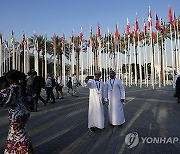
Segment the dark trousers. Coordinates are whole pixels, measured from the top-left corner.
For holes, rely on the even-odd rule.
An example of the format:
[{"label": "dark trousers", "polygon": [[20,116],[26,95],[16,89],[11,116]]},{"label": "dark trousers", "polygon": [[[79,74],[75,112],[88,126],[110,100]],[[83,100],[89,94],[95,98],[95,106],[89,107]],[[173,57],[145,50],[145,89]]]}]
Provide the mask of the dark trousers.
[{"label": "dark trousers", "polygon": [[40,100],[45,104],[46,104],[46,100],[44,99],[40,96],[41,90],[42,89],[38,89],[36,92],[35,102],[34,106],[35,110],[37,110],[38,104],[38,98]]},{"label": "dark trousers", "polygon": [[46,102],[47,101],[48,104],[49,99],[52,98],[54,104],[55,102],[55,98],[53,92],[53,87],[47,87],[46,90],[47,98]]}]

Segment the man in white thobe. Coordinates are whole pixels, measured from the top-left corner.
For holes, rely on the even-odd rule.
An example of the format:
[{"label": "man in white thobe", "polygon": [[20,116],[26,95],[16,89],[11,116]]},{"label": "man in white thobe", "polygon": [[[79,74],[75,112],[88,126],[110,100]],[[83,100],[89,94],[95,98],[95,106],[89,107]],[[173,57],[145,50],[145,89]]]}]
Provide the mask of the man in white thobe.
[{"label": "man in white thobe", "polygon": [[123,109],[123,104],[125,97],[125,90],[123,85],[121,81],[117,78],[116,77],[116,73],[114,71],[110,71],[110,79],[106,82],[105,87],[105,100],[109,102],[108,107],[109,120],[110,124],[114,126],[115,125],[123,125],[121,124],[125,123],[125,119]]},{"label": "man in white thobe", "polygon": [[101,72],[100,71],[96,71],[95,74],[95,79],[90,80],[86,77],[85,81],[90,91],[89,98],[89,102],[88,119],[88,127],[91,132],[93,132],[95,131],[95,127],[100,128],[98,129],[103,129],[104,127],[104,115],[103,102],[104,86],[103,82],[100,81]]}]

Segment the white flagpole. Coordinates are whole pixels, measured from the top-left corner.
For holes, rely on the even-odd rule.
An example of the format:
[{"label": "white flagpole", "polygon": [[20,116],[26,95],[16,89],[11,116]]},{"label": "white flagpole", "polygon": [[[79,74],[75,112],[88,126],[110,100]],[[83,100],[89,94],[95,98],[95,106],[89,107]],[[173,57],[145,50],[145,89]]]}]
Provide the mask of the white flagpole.
[{"label": "white flagpole", "polygon": [[177,20],[176,24],[177,22],[177,36],[178,44],[177,48],[179,49],[177,49],[179,53],[179,57],[178,55],[179,58],[178,61],[179,59],[179,72],[180,70],[180,49],[179,36],[179,25],[178,27],[179,20]]},{"label": "white flagpole", "polygon": [[83,85],[83,72],[84,68],[83,65],[84,61],[83,63],[83,57],[84,55],[82,49],[82,41],[81,44],[81,48],[80,46],[81,50],[80,51],[81,57],[80,62],[81,60],[81,85]]},{"label": "white flagpole", "polygon": [[26,61],[27,65],[27,72],[26,70],[27,74],[30,70],[30,61],[29,48],[29,42],[27,37],[27,63]]},{"label": "white flagpole", "polygon": [[151,83],[154,90],[154,67],[153,58],[154,60],[153,53],[153,45],[152,32],[152,28],[150,25],[150,37],[151,35],[150,40],[151,38],[150,43],[151,41],[150,50],[151,64]]},{"label": "white flagpole", "polygon": [[[126,43],[125,46],[125,70],[126,82],[126,87],[127,85],[127,56]],[[124,44],[125,42],[125,32],[124,34]]]},{"label": "white flagpole", "polygon": [[[135,75],[135,84],[137,87],[137,69],[136,62],[137,64],[136,60],[137,62],[136,56],[136,52],[135,41],[135,37],[134,35],[133,40],[134,44],[133,42],[134,48],[134,61]],[[134,32],[135,34],[135,31]]]},{"label": "white flagpole", "polygon": [[63,53],[62,58],[63,72],[63,84],[66,85],[65,82],[66,84],[65,79],[66,79],[65,76],[65,44],[63,44],[64,48],[63,47],[64,52]]},{"label": "white flagpole", "polygon": [[161,78],[160,69],[161,68],[160,63],[160,57],[159,52],[158,39],[158,30],[157,32],[157,47],[158,61],[158,65],[157,63],[158,67],[158,74],[159,82],[158,80],[159,84],[159,87],[161,87],[161,83],[160,78]]},{"label": "white flagpole", "polygon": [[56,35],[54,33],[54,41],[53,39],[54,43],[54,78],[58,77],[57,76],[56,65]]},{"label": "white flagpole", "polygon": [[168,86],[168,74],[167,61],[167,56],[166,43],[166,38],[165,40],[165,44],[164,42],[165,46],[164,49],[165,47],[165,64],[166,70],[165,68],[166,78],[166,83]]},{"label": "white flagpole", "polygon": [[172,71],[173,75],[173,82],[174,80],[174,59],[173,46],[172,37],[172,33],[171,22],[170,24],[170,29],[171,43],[171,55],[172,61],[171,59],[172,65],[172,70],[173,72]]},{"label": "white flagpole", "polygon": [[11,59],[10,61],[11,57],[10,47],[8,47],[8,52],[9,56],[8,61],[8,71],[12,70],[11,69]]},{"label": "white flagpole", "polygon": [[47,36],[45,32],[45,80],[47,77]]},{"label": "white flagpole", "polygon": [[101,41],[99,37],[98,40],[98,46],[99,60],[99,69],[102,73],[102,55],[101,50],[102,52],[101,47]]},{"label": "white flagpole", "polygon": [[5,65],[6,67],[5,62],[5,55],[6,51],[5,42],[3,42],[3,48],[2,52],[3,50],[3,55],[2,59],[3,59],[2,65],[3,65],[2,71],[2,75],[5,71]]},{"label": "white flagpole", "polygon": [[[13,67],[11,68],[15,69],[16,68],[15,63],[15,59],[16,61],[15,56],[15,52],[16,54],[15,47],[14,40],[15,42],[14,38],[12,43],[13,51],[13,55],[12,60],[13,58],[12,62],[13,60]],[[14,36],[13,35],[13,37],[14,37]]]},{"label": "white flagpole", "polygon": [[119,72],[120,74],[119,67],[120,61],[119,57],[120,53],[119,48],[119,42],[117,42],[117,49],[118,47],[117,52],[118,52],[117,55],[117,63],[116,67],[117,66],[116,71],[118,74],[118,78],[119,76]]},{"label": "white flagpole", "polygon": [[26,49],[26,45],[24,43],[24,72],[26,75],[27,71],[26,73],[27,69],[26,64],[27,61],[26,56],[27,50]]},{"label": "white flagpole", "polygon": [[175,55],[176,59],[176,72],[178,72],[179,61],[178,54],[178,48],[177,39],[176,34],[177,36],[176,30],[174,30],[175,32],[175,53],[176,57]]},{"label": "white flagpole", "polygon": [[163,67],[163,84],[165,87],[165,58],[164,51],[163,38],[163,34],[162,37],[162,53]]},{"label": "white flagpole", "polygon": [[139,70],[140,84],[140,88],[142,88],[142,75],[141,62],[141,52],[139,42],[140,44],[139,35],[140,32],[138,30],[138,48],[137,46],[138,51],[139,65]]},{"label": "white flagpole", "polygon": [[37,66],[36,71],[38,76],[39,74],[39,56],[38,51],[39,53],[38,49],[39,51],[39,45],[37,40],[37,44],[36,57],[36,68]]},{"label": "white flagpole", "polygon": [[2,34],[0,34],[0,78],[2,75],[2,65],[3,61],[2,56]]}]

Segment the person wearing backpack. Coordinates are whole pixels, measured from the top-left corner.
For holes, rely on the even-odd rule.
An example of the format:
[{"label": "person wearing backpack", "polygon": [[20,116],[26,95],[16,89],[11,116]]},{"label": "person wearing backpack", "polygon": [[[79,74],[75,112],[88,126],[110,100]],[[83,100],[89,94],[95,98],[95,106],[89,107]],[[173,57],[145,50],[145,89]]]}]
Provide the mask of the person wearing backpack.
[{"label": "person wearing backpack", "polygon": [[46,103],[48,103],[49,99],[52,98],[54,104],[55,102],[55,98],[53,92],[53,79],[52,78],[48,73],[47,77],[45,85],[46,84],[45,86],[47,97]]},{"label": "person wearing backpack", "polygon": [[69,81],[67,82],[68,92],[69,94],[70,92],[71,89],[73,92],[72,85],[72,81],[71,77],[69,77]]},{"label": "person wearing backpack", "polygon": [[35,99],[35,109],[37,112],[38,103],[38,99],[40,99],[44,104],[45,107],[46,105],[46,100],[42,98],[40,94],[41,94],[41,89],[44,88],[45,83],[45,79],[44,81],[43,77],[39,76],[37,76],[37,72],[36,71],[32,71],[34,72],[32,73],[34,78],[34,86],[33,86],[35,94],[36,94]]},{"label": "person wearing backpack", "polygon": [[31,99],[27,101],[28,105],[27,103],[28,107],[29,105],[30,111],[37,111],[36,102],[36,94],[35,89],[36,89],[35,85],[36,85],[34,80],[33,71],[29,71],[31,72],[28,72],[28,75],[26,81],[26,88],[28,95],[29,93],[29,99]]}]

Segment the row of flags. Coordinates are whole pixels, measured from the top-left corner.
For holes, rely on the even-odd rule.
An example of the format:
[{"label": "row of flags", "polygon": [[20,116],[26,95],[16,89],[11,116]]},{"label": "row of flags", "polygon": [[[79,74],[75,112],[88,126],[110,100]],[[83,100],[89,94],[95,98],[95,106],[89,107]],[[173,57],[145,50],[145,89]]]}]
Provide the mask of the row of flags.
[{"label": "row of flags", "polygon": [[[138,36],[138,40],[140,40],[142,39],[142,35],[145,36],[148,34],[148,30],[151,34],[153,40],[154,38],[154,33],[152,20],[152,16],[150,6],[148,9],[148,26],[146,26],[146,21],[144,18],[144,24],[143,29],[144,27],[143,34],[140,30],[139,22],[136,13],[136,17],[135,26],[133,23],[132,33],[131,30],[131,26],[128,19],[127,17],[127,23],[124,34],[125,33],[128,36],[133,35],[133,37]],[[92,35],[93,37],[92,30],[92,26],[90,29],[90,35],[88,40],[86,41],[88,42],[83,42],[83,32],[82,27],[81,27],[79,35],[79,45],[81,45],[81,49],[83,46],[83,51],[86,51],[86,48],[91,45],[92,45]],[[155,26],[154,26],[156,30],[157,31],[161,32],[162,35],[165,35],[166,33],[165,21],[164,23],[161,17],[160,21],[157,14],[157,12],[155,12]],[[103,44],[105,40],[108,35],[105,34],[102,38],[100,24],[98,23],[97,33],[95,37],[94,44],[96,47],[100,43],[102,44],[102,48],[104,46]],[[169,23],[174,25],[174,30],[177,31],[178,24],[177,20],[178,22],[174,11],[174,17],[170,6],[168,6],[168,9]],[[118,24],[116,24],[116,26],[114,34],[109,34],[110,38],[109,39],[113,44],[117,43],[120,35],[118,28]],[[23,31],[22,40],[22,46],[24,46],[27,50],[28,46],[28,40],[25,36],[25,34]],[[38,42],[37,37],[34,33],[34,42],[36,49],[37,51],[38,49]],[[12,44],[16,43],[15,42],[14,32],[12,30],[11,43]],[[74,39],[75,37],[74,32],[72,32],[71,40],[70,40],[72,45],[74,43]],[[62,47],[65,43],[65,36],[64,32],[61,39],[62,41]],[[55,40],[56,36],[54,33],[54,41],[53,45],[55,46],[56,41]],[[47,36],[45,34],[45,40],[47,40]],[[108,32],[109,33],[109,29]]]}]

